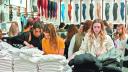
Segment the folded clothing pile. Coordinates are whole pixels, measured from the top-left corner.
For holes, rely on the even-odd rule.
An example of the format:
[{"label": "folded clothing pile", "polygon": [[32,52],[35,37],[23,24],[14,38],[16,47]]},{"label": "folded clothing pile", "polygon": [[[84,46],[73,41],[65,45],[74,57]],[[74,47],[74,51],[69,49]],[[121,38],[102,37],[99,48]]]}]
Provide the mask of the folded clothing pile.
[{"label": "folded clothing pile", "polygon": [[0,58],[0,72],[13,72],[13,66],[12,62],[13,62],[12,58],[11,58],[7,56]]},{"label": "folded clothing pile", "polygon": [[65,57],[60,55],[43,55],[38,64],[39,70],[39,72],[72,72],[71,68],[68,66],[68,63]]},{"label": "folded clothing pile", "polygon": [[37,64],[35,64],[31,62],[24,60],[20,58],[16,58],[18,59],[14,59],[13,64],[14,72],[37,72],[38,68],[37,70]]}]

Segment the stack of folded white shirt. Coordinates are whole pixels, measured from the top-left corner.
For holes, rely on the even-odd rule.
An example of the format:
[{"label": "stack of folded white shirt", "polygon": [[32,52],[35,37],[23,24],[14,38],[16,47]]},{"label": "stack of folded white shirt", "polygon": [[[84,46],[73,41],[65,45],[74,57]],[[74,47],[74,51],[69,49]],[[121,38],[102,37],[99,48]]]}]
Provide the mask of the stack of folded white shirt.
[{"label": "stack of folded white shirt", "polygon": [[23,59],[19,59],[21,58],[17,59],[14,59],[13,64],[14,64],[13,68],[14,66],[14,72],[37,72],[37,64],[32,63]]},{"label": "stack of folded white shirt", "polygon": [[13,60],[9,57],[5,56],[7,57],[0,58],[0,72],[13,72],[13,68],[12,64]]},{"label": "stack of folded white shirt", "polygon": [[66,58],[64,56],[56,55],[43,55],[42,58],[38,64],[39,70],[39,72],[72,72],[70,67],[68,65]]}]

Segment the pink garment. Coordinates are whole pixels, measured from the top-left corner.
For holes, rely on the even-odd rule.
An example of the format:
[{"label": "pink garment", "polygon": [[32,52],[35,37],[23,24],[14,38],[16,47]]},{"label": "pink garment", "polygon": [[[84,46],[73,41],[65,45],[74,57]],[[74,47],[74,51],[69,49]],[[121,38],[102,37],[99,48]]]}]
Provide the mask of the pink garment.
[{"label": "pink garment", "polygon": [[48,0],[41,0],[43,1],[43,5],[42,3],[43,7],[43,10],[45,11],[43,11],[46,19],[47,18],[48,18],[47,14],[48,16]]}]

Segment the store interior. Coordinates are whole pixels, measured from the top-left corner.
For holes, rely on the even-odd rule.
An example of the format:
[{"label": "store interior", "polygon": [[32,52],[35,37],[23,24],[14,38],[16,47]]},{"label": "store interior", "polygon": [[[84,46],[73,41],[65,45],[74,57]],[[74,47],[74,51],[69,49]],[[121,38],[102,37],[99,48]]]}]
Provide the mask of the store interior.
[{"label": "store interior", "polygon": [[[100,20],[107,22],[108,25],[111,30],[111,32],[110,36],[113,42],[114,47],[118,47],[118,42],[120,47],[120,45],[126,45],[123,54],[124,56],[126,53],[126,57],[122,56],[126,59],[123,62],[121,58],[119,65],[120,64],[125,66],[121,66],[121,69],[118,70],[118,68],[114,71],[102,71],[103,67],[101,69],[101,72],[124,72],[128,72],[128,0],[0,0],[0,31],[2,31],[3,42],[8,42],[6,43],[2,43],[0,35],[0,51],[3,55],[7,53],[7,57],[12,58],[10,57],[10,53],[11,51],[11,56],[15,55],[17,59],[18,55],[21,59],[17,60],[16,61],[14,57],[10,62],[11,67],[10,66],[8,66],[8,70],[6,71],[13,72],[24,72],[28,70],[28,72],[49,72],[47,68],[43,67],[45,61],[47,66],[48,65],[52,64],[56,66],[55,68],[56,70],[50,72],[78,72],[72,69],[75,67],[70,66],[70,59],[68,49],[66,51],[66,48],[68,48],[72,47],[71,43],[74,43],[74,47],[76,43],[71,41],[76,37],[74,37],[80,29],[81,25],[82,25],[84,29],[84,23],[85,25],[88,20],[93,23],[87,26],[93,27],[93,25],[92,24],[95,24],[95,20],[99,19]],[[34,32],[34,25],[38,22],[41,24],[42,28],[40,31],[43,36],[39,38],[42,43],[45,37],[45,33],[52,31],[54,31],[54,29],[52,28],[45,32],[47,26],[44,25],[51,24],[55,27],[55,31],[57,35],[57,37],[63,35],[62,37],[64,44],[57,45],[61,47],[64,46],[65,48],[64,55],[60,55],[56,57],[56,55],[40,56],[43,54],[48,54],[42,51],[44,46],[51,48],[50,47],[47,43],[43,45],[43,43],[41,44],[42,50],[37,50],[37,48],[35,49],[30,50],[23,47],[25,44],[27,47],[27,43],[22,44],[24,45],[17,44],[21,41],[22,43],[22,40],[16,37],[23,33],[27,32],[29,31],[25,31],[25,28],[29,22],[32,22],[31,29],[32,30],[28,30]],[[115,42],[116,38],[115,34],[117,33],[119,24],[120,26],[121,24],[124,28],[124,32],[126,33],[126,40],[122,40],[125,36],[118,40],[117,46]],[[75,29],[70,32],[70,29],[74,29],[69,27],[71,26],[72,25],[76,25],[74,26],[78,27],[76,32],[75,34]],[[15,32],[19,32],[18,34],[11,36],[10,33],[11,28],[13,28],[12,31]],[[115,50],[116,55],[114,57],[116,58],[114,58],[115,60],[118,55],[119,51]],[[16,63],[22,64],[23,68],[17,68],[18,64]],[[81,39],[81,45],[82,47],[82,42],[84,42],[84,38],[79,38],[78,36],[79,41]],[[4,59],[2,59],[1,55],[2,56],[0,53],[0,63],[4,62]],[[16,27],[11,25],[16,22],[19,25]],[[14,44],[10,44],[14,42],[10,40],[13,39],[18,43]],[[0,72],[2,71],[2,67],[4,71],[4,66],[3,68],[1,64],[0,66]],[[38,40],[31,35],[30,38],[35,38],[33,39],[31,40]],[[12,50],[10,49],[16,46],[16,50],[13,51],[13,49]],[[61,31],[59,32],[61,25],[62,24],[62,33]],[[86,71],[89,72],[100,72],[100,71]],[[54,64],[53,62],[55,61],[49,61],[51,60],[57,60]],[[53,37],[50,38],[54,38],[54,33],[51,33]],[[103,38],[101,33],[101,39],[105,39],[104,36]],[[29,36],[27,39],[26,42],[29,41]],[[51,42],[56,43],[54,39]],[[57,65],[58,64],[58,66],[61,69],[57,69]],[[62,70],[59,66],[59,64],[63,68]],[[106,56],[106,60],[108,58],[107,57],[110,58],[111,57],[107,56]],[[76,59],[76,63],[77,61],[79,65],[79,59],[78,62],[76,57]],[[24,67],[31,66],[30,68],[26,68]],[[91,28],[87,31],[91,32]],[[36,41],[34,42],[34,44],[38,44]],[[4,53],[2,51],[2,47],[5,48],[3,49]],[[22,50],[20,46],[24,48]],[[29,65],[25,66],[25,63]],[[65,56],[67,53],[68,57],[66,56]],[[60,62],[63,60],[65,62]],[[39,34],[34,33],[36,34],[35,36]],[[51,44],[50,41],[47,41]],[[22,59],[25,60],[25,61],[22,61]],[[57,61],[60,63],[62,64],[57,63]],[[52,65],[51,66],[51,70],[52,70]],[[66,28],[67,25],[68,27],[69,28]],[[63,27],[65,27],[64,31]],[[32,47],[36,47],[34,46],[32,45]],[[58,44],[61,43],[60,41]],[[12,67],[15,67],[13,68],[15,69],[11,68]],[[122,43],[126,42],[125,43],[125,44]],[[75,53],[73,54],[72,52],[73,56]],[[27,59],[28,62],[26,62]],[[72,34],[74,35],[69,35]],[[31,54],[33,55],[28,55]],[[77,70],[77,65],[76,68]]]}]

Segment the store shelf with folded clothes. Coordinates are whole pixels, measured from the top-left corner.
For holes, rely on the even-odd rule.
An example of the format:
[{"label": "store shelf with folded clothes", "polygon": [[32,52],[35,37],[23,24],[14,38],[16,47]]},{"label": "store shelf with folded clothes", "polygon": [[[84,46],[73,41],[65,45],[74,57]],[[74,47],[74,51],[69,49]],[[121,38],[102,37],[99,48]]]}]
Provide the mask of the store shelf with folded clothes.
[{"label": "store shelf with folded clothes", "polygon": [[32,63],[23,59],[19,58],[20,59],[14,59],[13,64],[14,64],[13,68],[14,66],[14,72],[37,72],[37,64]]},{"label": "store shelf with folded clothes", "polygon": [[4,58],[0,58],[0,72],[13,72],[13,68],[12,64],[13,60],[7,57],[2,57]]}]

